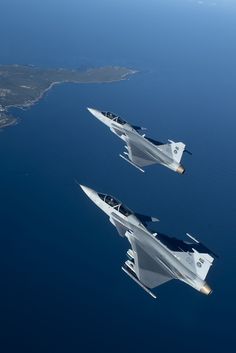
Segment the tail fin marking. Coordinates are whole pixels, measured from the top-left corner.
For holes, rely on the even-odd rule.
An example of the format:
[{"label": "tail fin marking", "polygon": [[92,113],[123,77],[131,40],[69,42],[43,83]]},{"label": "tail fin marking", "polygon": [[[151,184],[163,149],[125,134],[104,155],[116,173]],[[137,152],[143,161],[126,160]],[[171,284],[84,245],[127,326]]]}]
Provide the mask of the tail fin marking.
[{"label": "tail fin marking", "polygon": [[185,149],[185,144],[181,142],[176,142],[178,143],[171,141],[170,145],[172,154],[175,161],[179,163],[180,163],[183,153]]}]

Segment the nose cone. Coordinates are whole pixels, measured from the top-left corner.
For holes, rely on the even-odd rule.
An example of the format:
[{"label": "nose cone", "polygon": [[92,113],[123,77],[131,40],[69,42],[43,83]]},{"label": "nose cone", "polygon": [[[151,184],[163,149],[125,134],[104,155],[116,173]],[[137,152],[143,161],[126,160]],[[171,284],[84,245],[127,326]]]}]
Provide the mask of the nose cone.
[{"label": "nose cone", "polygon": [[81,188],[88,197],[94,201],[95,196],[97,196],[97,193],[93,190],[90,188],[83,185],[80,185]]},{"label": "nose cone", "polygon": [[106,125],[110,127],[111,123],[111,119],[108,118],[102,114],[102,112],[93,108],[87,108],[88,111],[95,117],[100,121]]},{"label": "nose cone", "polygon": [[91,108],[87,107],[87,110],[94,116],[98,118],[99,116],[100,118],[101,112],[93,108]]}]

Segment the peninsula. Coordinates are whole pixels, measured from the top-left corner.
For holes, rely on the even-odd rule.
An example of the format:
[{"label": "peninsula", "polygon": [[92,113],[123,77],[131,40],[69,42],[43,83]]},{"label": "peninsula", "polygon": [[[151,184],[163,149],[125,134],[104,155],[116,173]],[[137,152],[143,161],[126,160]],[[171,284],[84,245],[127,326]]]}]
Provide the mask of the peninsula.
[{"label": "peninsula", "polygon": [[12,125],[16,123],[17,119],[8,113],[8,109],[12,107],[23,108],[30,107],[43,97],[44,93],[51,89],[54,85],[68,82],[73,83],[108,83],[127,79],[129,76],[135,74],[137,71],[125,67],[111,66],[92,68],[84,70],[78,69],[66,69],[62,68],[56,69],[44,69],[29,65],[0,65],[0,128]]}]

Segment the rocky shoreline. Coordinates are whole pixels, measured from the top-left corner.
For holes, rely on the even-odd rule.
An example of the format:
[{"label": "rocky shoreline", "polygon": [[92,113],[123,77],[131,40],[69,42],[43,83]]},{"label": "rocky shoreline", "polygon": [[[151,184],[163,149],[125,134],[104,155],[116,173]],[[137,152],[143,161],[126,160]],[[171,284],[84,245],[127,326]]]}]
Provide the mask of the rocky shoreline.
[{"label": "rocky shoreline", "polygon": [[9,66],[0,66],[0,129],[14,125],[17,123],[18,119],[8,114],[9,108],[17,108],[22,109],[29,108],[42,99],[46,92],[53,88],[55,85],[69,83],[81,84],[88,83],[109,83],[126,80],[132,75],[136,74],[139,71],[123,67],[114,66],[94,68],[88,69],[84,71],[78,70],[56,69],[41,69],[36,67],[15,65]]}]

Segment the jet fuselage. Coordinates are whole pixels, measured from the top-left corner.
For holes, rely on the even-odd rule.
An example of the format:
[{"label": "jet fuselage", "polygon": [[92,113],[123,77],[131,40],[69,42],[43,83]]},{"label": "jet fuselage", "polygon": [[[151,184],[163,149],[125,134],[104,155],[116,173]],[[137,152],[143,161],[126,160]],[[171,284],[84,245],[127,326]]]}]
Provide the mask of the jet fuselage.
[{"label": "jet fuselage", "polygon": [[[150,232],[135,214],[121,203],[111,196],[97,193],[97,192],[85,186],[80,186],[87,195],[101,210],[107,214],[112,224],[116,227],[118,223],[123,227],[124,231],[121,235],[126,237],[131,244],[132,236],[142,249],[163,268],[172,278],[181,280],[195,289],[205,294],[210,294],[212,291],[206,282],[200,278],[188,267],[188,263],[184,263],[183,258],[178,257],[178,253],[172,251],[158,239],[158,234]],[[107,197],[111,205],[106,202]],[[104,197],[105,201],[102,199]]]},{"label": "jet fuselage", "polygon": [[[154,140],[146,138],[145,134],[141,134],[136,130],[142,130],[142,128],[134,127],[119,117],[112,113],[106,112],[102,112],[98,110],[92,108],[88,108],[88,111],[99,120],[107,126],[108,126],[113,133],[123,140],[127,144],[131,143],[137,147],[140,151],[144,151],[147,156],[148,160],[147,166],[150,161],[152,165],[153,164],[158,163],[165,166],[170,169],[180,174],[183,174],[185,170],[183,166],[172,158],[166,153],[161,148],[162,143],[156,144],[155,145]],[[135,161],[132,160],[132,156],[131,154],[130,159],[135,165]]]}]

